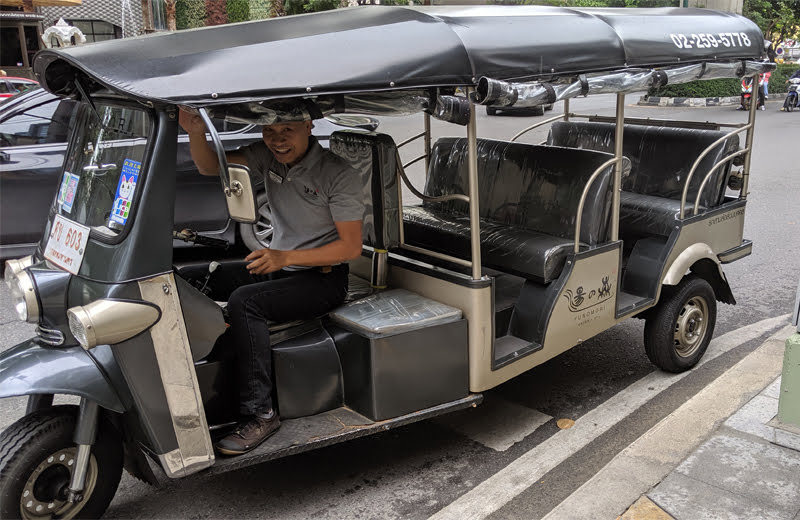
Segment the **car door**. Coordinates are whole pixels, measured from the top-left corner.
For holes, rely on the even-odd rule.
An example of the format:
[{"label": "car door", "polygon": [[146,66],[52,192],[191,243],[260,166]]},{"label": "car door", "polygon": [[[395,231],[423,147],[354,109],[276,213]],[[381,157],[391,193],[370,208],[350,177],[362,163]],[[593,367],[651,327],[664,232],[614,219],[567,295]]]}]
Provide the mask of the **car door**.
[{"label": "car door", "polygon": [[0,121],[0,224],[0,247],[5,258],[9,249],[23,248],[18,253],[22,254],[39,240],[50,207],[59,183],[58,178],[63,162],[70,125],[75,115],[76,102],[57,98],[44,92],[3,111]]}]

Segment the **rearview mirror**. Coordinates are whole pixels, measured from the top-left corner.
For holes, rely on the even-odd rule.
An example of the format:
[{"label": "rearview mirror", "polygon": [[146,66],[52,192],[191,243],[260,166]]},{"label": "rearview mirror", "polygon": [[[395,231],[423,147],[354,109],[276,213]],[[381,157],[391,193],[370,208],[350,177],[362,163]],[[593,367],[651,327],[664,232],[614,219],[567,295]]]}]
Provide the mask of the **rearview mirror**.
[{"label": "rearview mirror", "polygon": [[255,223],[257,219],[256,210],[256,198],[252,187],[249,169],[245,165],[229,164],[228,169],[229,188],[225,188],[225,192],[229,215],[234,221],[242,223]]}]

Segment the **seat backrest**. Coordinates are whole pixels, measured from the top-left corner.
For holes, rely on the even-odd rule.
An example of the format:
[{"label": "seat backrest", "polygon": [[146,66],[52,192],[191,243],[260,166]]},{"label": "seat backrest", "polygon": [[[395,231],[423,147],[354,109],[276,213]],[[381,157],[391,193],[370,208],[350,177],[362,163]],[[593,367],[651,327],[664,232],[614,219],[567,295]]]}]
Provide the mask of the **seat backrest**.
[{"label": "seat backrest", "polygon": [[363,219],[362,238],[364,244],[380,249],[389,249],[399,244],[399,225],[400,213],[397,180],[397,153],[395,143],[391,137],[384,134],[353,131],[336,131],[330,135],[330,150],[346,160],[359,172],[363,180],[363,198],[365,205],[365,211]]},{"label": "seat backrest", "polygon": [[[623,154],[631,160],[631,174],[623,180],[621,188],[625,191],[680,200],[685,181],[694,162],[706,147],[725,135],[722,131],[639,125],[626,125],[623,134]],[[615,123],[573,121],[558,121],[551,126],[547,142],[551,145],[604,151],[614,153]],[[739,135],[733,135],[713,149],[700,163],[690,182],[687,200],[693,204],[704,177],[716,162],[739,149]],[[700,204],[708,208],[717,206],[723,202],[731,166],[729,162],[717,169],[702,193]]]},{"label": "seat backrest", "polygon": [[[479,205],[481,217],[500,223],[519,227],[573,240],[577,210],[583,190],[592,174],[603,163],[612,158],[610,154],[592,151],[482,139],[478,139]],[[433,147],[425,191],[426,195],[468,194],[468,161],[467,140],[463,138],[440,138]],[[591,186],[584,207],[581,229],[581,241],[591,244],[606,241],[611,204],[611,168],[609,166]],[[464,215],[469,214],[468,205],[461,200],[426,205],[442,212]]]}]

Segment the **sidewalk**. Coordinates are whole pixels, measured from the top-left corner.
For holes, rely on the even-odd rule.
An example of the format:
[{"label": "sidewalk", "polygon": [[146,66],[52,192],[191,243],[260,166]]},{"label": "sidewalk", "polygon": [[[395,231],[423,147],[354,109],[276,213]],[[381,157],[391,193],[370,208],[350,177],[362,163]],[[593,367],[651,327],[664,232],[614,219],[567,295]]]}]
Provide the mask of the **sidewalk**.
[{"label": "sidewalk", "polygon": [[758,348],[622,451],[593,477],[544,517],[548,520],[570,519],[649,520],[761,519],[800,520],[800,430],[790,431],[776,427],[771,421],[777,414],[785,340],[795,332],[795,327],[787,326],[778,331]]}]

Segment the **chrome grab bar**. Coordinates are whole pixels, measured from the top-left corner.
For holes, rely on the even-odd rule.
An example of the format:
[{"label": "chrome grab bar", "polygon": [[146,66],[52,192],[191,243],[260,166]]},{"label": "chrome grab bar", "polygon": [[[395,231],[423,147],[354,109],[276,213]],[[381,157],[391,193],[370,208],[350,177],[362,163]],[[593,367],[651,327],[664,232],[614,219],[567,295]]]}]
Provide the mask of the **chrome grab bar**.
[{"label": "chrome grab bar", "polygon": [[[697,158],[694,162],[687,176],[682,192],[679,215],[679,219],[683,219],[685,216],[685,209],[686,201],[691,180],[700,163],[704,157],[710,153],[712,149],[729,138],[731,136],[753,128],[753,123],[749,123],[739,128],[727,133],[705,148],[705,149]],[[745,146],[744,151],[749,152],[750,148]]]},{"label": "chrome grab bar", "polygon": [[444,202],[452,200],[460,200],[469,203],[469,197],[462,194],[454,194],[435,197],[426,195],[420,192],[414,187],[404,171],[404,167],[401,166],[399,152],[396,156],[397,166],[398,164],[397,172],[401,177],[407,188],[416,196],[426,202]]},{"label": "chrome grab bar", "polygon": [[580,232],[582,221],[582,215],[586,198],[587,198],[589,189],[598,176],[607,168],[613,164],[622,160],[622,157],[615,157],[605,162],[596,169],[590,177],[585,186],[582,193],[577,211],[576,218],[575,233],[574,252],[579,253],[580,236]]},{"label": "chrome grab bar", "polygon": [[728,155],[716,163],[714,165],[706,175],[703,180],[699,188],[694,204],[692,216],[697,215],[699,207],[699,203],[702,192],[714,172],[725,163],[733,158],[749,152],[749,148],[743,149]]},{"label": "chrome grab bar", "polygon": [[406,168],[423,159],[425,159],[429,156],[426,155],[426,153],[415,158],[407,163],[403,164],[403,168]]},{"label": "chrome grab bar", "polygon": [[424,131],[411,137],[402,142],[395,147],[399,148],[416,140],[426,135],[426,131]]},{"label": "chrome grab bar", "polygon": [[522,130],[512,137],[510,141],[513,142],[519,137],[532,130],[540,126],[551,123],[560,119],[565,119],[574,114],[564,113],[539,122],[526,128]]}]

